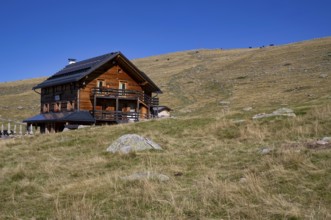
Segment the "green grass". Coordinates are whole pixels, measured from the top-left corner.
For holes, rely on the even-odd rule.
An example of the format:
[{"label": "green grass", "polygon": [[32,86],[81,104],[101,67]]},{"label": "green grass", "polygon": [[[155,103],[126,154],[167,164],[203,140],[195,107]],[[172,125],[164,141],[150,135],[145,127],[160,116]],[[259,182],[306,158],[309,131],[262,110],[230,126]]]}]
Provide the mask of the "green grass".
[{"label": "green grass", "polygon": [[[263,49],[221,50],[204,50],[183,52],[136,60],[136,64],[150,76],[164,91],[160,102],[174,109],[175,118],[155,120],[124,125],[93,127],[62,133],[30,136],[0,141],[0,219],[204,219],[331,219],[331,193],[331,149],[310,149],[308,143],[326,136],[331,136],[331,117],[330,78],[319,78],[320,73],[329,73],[331,68],[328,54],[331,50],[331,38],[300,43]],[[1,111],[2,118],[20,120],[38,113],[38,95],[26,87],[16,90],[20,85],[38,83],[41,79],[0,84],[1,91],[4,95],[0,102],[0,107],[7,106],[14,111]],[[147,137],[160,144],[164,150],[132,153],[128,155],[106,153],[107,147],[120,136],[128,133],[134,133]],[[121,177],[144,171],[158,172],[170,176],[170,181],[162,182],[157,180],[125,181]],[[252,121],[252,115],[264,112],[269,113],[281,107],[292,108],[298,116],[293,118],[275,117]],[[267,154],[259,153],[264,146],[272,150]],[[13,106],[22,105],[26,111],[18,110]],[[229,101],[229,105],[221,105],[219,101]],[[253,107],[252,111],[242,111],[246,107]],[[239,119],[245,119],[240,123],[235,122]]]}]

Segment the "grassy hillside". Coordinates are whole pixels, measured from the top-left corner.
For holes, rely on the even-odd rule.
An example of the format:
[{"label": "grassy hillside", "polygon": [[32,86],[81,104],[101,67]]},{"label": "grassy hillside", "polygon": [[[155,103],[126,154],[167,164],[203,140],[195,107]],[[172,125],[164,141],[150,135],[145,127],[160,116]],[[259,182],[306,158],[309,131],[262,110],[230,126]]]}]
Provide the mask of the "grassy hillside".
[{"label": "grassy hillside", "polygon": [[[316,40],[281,46],[270,47],[259,49],[217,50],[202,50],[182,52],[136,60],[135,63],[150,75],[161,87],[164,92],[163,101],[170,105],[180,113],[191,112],[201,114],[201,111],[206,111],[212,115],[215,111],[219,111],[219,101],[226,100],[231,102],[230,107],[234,110],[240,110],[244,107],[250,106],[258,111],[272,109],[276,106],[285,105],[296,107],[310,106],[330,101],[331,95],[330,79],[331,63],[331,38],[325,38]],[[328,78],[322,78],[324,74],[329,74]]]},{"label": "grassy hillside", "polygon": [[[174,109],[175,118],[113,126],[95,127],[63,133],[0,140],[0,219],[34,218],[69,219],[216,219],[331,219],[331,144],[316,146],[315,141],[331,134],[331,37],[294,44],[256,49],[224,50],[202,50],[181,52],[135,60],[135,64],[149,75],[164,91],[160,101]],[[29,87],[43,79],[0,84],[0,92],[4,95],[0,102],[2,117],[18,120],[39,112],[38,97]],[[164,148],[163,152],[154,151],[142,152],[125,155],[106,153],[106,149],[116,138],[129,133],[136,133],[152,139]],[[169,176],[171,180],[164,182],[155,180],[125,181],[120,178],[141,171],[159,172]],[[253,115],[264,112],[269,113],[281,107],[292,108],[298,117],[274,117],[257,120],[251,120]],[[263,148],[269,149],[270,153],[260,153]],[[3,111],[3,107],[10,108],[13,111]],[[14,92],[20,99],[13,99]],[[250,112],[244,109],[252,106]],[[18,105],[24,109],[18,110]]]},{"label": "grassy hillside", "polygon": [[29,80],[24,80],[12,82],[0,83],[0,94],[1,98],[0,103],[0,124],[5,121],[12,120],[16,122],[20,122],[24,119],[32,116],[39,113],[40,109],[40,96],[32,90],[32,87],[39,83],[45,79],[31,79]]}]

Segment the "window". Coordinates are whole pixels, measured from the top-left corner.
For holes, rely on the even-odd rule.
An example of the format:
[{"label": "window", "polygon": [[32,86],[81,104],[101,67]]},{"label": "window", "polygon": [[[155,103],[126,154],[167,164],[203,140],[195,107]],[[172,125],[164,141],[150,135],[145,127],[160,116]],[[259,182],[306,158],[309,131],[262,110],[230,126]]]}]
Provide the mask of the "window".
[{"label": "window", "polygon": [[43,112],[45,113],[49,112],[49,104],[43,104]]},{"label": "window", "polygon": [[126,89],[126,83],[124,82],[119,82],[119,89],[124,90]]},{"label": "window", "polygon": [[120,95],[125,95],[126,86],[126,82],[121,82],[120,80],[119,84],[119,88],[120,92],[119,90]]},{"label": "window", "polygon": [[71,111],[74,110],[75,106],[75,105],[74,101],[68,101],[67,104],[67,111]]},{"label": "window", "polygon": [[101,88],[102,86],[103,88],[104,82],[103,80],[97,80],[97,87]]},{"label": "window", "polygon": [[53,106],[53,111],[55,112],[59,112],[61,109],[61,103],[54,103],[52,104]]}]

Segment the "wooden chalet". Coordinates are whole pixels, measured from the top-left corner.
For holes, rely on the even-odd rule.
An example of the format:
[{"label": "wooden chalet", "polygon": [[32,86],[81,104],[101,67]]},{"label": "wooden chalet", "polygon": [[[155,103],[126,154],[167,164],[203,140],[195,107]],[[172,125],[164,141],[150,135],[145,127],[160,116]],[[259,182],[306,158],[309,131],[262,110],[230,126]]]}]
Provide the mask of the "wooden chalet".
[{"label": "wooden chalet", "polygon": [[40,127],[40,133],[58,132],[63,130],[65,126],[70,128],[79,125],[126,123],[150,118],[154,116],[153,108],[159,105],[159,100],[157,96],[161,91],[158,87],[145,73],[141,71],[120,52],[115,52],[77,62],[73,59],[69,59],[69,64],[43,82],[32,88],[41,95],[41,99],[40,114],[28,119],[24,120],[30,128],[31,125]]}]

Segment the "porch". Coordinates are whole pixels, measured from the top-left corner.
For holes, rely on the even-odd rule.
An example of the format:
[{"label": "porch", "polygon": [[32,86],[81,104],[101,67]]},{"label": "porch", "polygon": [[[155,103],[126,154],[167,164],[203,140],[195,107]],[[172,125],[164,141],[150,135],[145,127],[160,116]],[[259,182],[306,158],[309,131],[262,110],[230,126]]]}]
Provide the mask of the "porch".
[{"label": "porch", "polygon": [[97,123],[108,123],[106,122],[115,123],[121,123],[136,122],[143,119],[147,119],[149,118],[148,114],[139,112],[132,112],[114,111],[100,110],[96,110],[94,113],[94,118],[96,119]]},{"label": "porch", "polygon": [[142,91],[119,89],[108,88],[102,87],[95,87],[91,92],[91,97],[93,104],[93,109],[91,112],[97,123],[101,124],[106,123],[122,123],[133,122],[152,117],[151,107],[158,104],[158,97],[152,97]]}]

